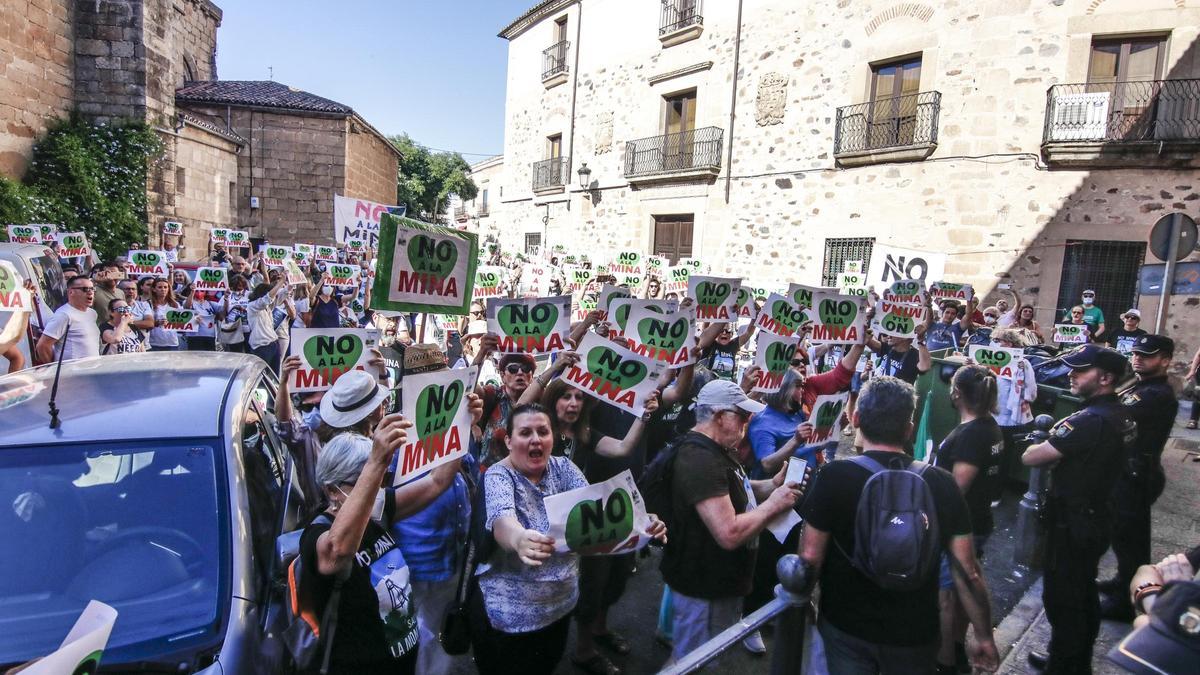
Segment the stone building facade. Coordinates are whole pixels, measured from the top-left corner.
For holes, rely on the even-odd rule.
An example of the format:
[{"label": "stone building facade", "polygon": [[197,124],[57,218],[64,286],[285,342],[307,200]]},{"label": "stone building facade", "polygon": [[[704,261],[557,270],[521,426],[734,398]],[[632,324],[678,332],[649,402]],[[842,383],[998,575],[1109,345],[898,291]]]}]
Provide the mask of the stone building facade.
[{"label": "stone building facade", "polygon": [[469,174],[478,189],[475,199],[465,202],[453,195],[446,215],[447,221],[480,233],[483,238],[490,236],[498,240],[496,229],[501,224],[505,222],[501,202],[503,195],[502,181],[504,168],[503,156],[495,156],[470,164]]},{"label": "stone building facade", "polygon": [[[866,258],[875,243],[946,252],[948,279],[973,283],[983,295],[1008,281],[1048,325],[1087,288],[1096,288],[1112,328],[1125,308],[1139,306],[1152,328],[1158,301],[1138,279],[1159,262],[1144,245],[1155,220],[1172,210],[1200,216],[1200,0],[1014,0],[981,2],[865,0],[666,2],[546,0],[500,32],[510,42],[507,82],[501,237],[506,246],[521,247],[534,240],[593,250],[634,249],[676,257],[700,257],[717,273],[742,276],[760,286],[830,282],[844,260]],[[1167,330],[1194,350],[1200,322],[1196,295],[1176,295],[1169,304]],[[579,187],[579,170],[585,162],[590,173],[588,190]]]}]

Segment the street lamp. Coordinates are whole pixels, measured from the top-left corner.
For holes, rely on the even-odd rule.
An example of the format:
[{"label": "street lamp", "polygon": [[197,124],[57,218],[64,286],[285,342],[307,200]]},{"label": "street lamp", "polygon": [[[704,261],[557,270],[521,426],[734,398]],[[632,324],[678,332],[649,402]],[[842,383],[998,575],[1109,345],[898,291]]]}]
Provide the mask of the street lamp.
[{"label": "street lamp", "polygon": [[591,184],[590,177],[592,172],[587,166],[586,162],[582,162],[580,167],[577,172],[579,177],[579,184],[582,190],[588,190]]}]

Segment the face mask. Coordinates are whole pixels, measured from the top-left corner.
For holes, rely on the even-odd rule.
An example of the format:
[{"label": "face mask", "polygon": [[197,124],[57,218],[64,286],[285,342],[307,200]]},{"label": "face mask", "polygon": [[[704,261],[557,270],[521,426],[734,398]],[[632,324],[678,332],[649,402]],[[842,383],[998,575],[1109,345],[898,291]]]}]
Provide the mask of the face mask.
[{"label": "face mask", "polygon": [[321,290],[321,295],[325,297],[329,297],[332,293],[332,286],[323,286]]},{"label": "face mask", "polygon": [[995,316],[989,315],[985,315],[984,320],[985,318],[985,324],[990,326],[995,324],[997,320]]},{"label": "face mask", "polygon": [[1094,298],[1089,296],[1084,296],[1082,299],[1082,304],[1090,306],[1094,304]]},{"label": "face mask", "polygon": [[303,413],[302,418],[305,425],[309,430],[315,431],[320,425],[322,421],[320,414],[319,408],[315,407],[313,409],[305,413]]}]

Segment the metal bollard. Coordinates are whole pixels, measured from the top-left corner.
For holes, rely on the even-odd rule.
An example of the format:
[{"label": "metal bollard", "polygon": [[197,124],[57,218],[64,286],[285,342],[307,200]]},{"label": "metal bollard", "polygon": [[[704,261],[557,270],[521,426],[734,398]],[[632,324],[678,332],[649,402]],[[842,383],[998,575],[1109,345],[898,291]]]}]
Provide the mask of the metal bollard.
[{"label": "metal bollard", "polygon": [[[1041,566],[1042,541],[1040,520],[1041,496],[1045,491],[1048,472],[1044,467],[1031,467],[1027,489],[1018,505],[1017,538],[1013,559],[1013,563],[1025,571]],[[1034,421],[1035,429],[1025,438],[1032,443],[1042,443],[1049,437],[1049,429],[1054,425],[1054,420],[1051,416],[1043,414],[1038,416]]]},{"label": "metal bollard", "polygon": [[780,613],[776,620],[775,639],[772,646],[773,652],[771,667],[771,675],[793,675],[803,672],[804,648],[807,620],[809,611],[809,597],[805,592],[807,584],[807,570],[798,555],[788,554],[778,560],[776,570],[780,583],[776,588],[777,597],[790,599],[788,607]]}]

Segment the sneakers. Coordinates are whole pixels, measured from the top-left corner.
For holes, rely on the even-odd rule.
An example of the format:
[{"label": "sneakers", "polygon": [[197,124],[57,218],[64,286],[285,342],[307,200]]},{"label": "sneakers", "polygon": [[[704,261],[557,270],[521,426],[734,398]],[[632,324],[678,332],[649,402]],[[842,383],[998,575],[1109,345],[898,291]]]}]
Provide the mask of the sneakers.
[{"label": "sneakers", "polygon": [[766,646],[759,631],[755,631],[742,640],[743,647],[750,653],[756,655],[762,655],[766,653]]}]

